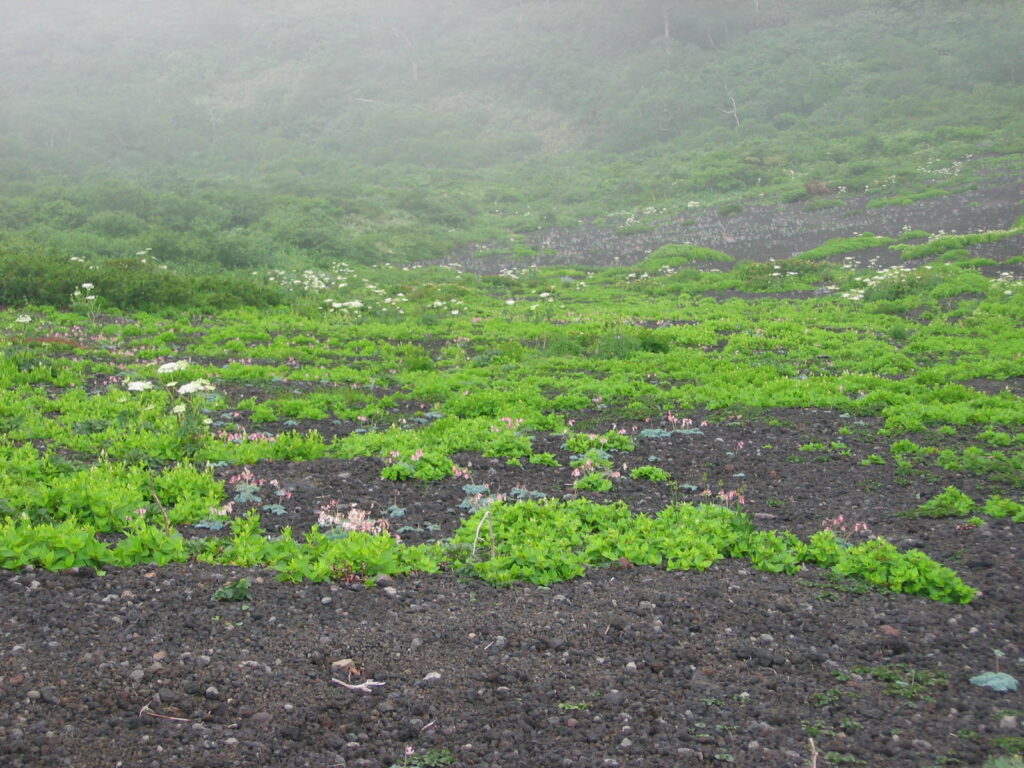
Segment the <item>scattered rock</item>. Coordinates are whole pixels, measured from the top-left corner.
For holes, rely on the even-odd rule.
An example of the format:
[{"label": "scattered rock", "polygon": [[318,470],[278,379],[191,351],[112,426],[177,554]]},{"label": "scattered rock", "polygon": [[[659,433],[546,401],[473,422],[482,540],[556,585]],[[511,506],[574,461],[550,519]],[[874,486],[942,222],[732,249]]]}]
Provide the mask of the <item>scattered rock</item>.
[{"label": "scattered rock", "polygon": [[180,701],[181,697],[178,693],[167,687],[163,686],[158,689],[157,695],[161,703],[166,704],[171,704]]}]

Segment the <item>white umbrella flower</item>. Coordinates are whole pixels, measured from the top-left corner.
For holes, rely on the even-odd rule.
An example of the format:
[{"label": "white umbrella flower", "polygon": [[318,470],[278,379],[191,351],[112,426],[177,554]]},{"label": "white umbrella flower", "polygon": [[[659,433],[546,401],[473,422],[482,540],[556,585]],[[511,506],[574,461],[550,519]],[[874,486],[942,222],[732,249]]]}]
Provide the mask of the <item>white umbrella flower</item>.
[{"label": "white umbrella flower", "polygon": [[189,365],[188,361],[183,360],[181,361],[177,361],[165,363],[159,366],[157,369],[157,374],[166,374],[186,369]]},{"label": "white umbrella flower", "polygon": [[215,387],[207,380],[201,378],[187,383],[180,386],[178,389],[178,394],[191,394],[204,391],[214,391]]}]

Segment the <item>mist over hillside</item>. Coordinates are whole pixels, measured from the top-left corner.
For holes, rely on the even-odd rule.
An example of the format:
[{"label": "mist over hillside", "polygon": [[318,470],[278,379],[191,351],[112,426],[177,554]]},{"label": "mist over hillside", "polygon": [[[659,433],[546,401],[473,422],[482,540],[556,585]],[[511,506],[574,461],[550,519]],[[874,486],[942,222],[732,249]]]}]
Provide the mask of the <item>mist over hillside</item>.
[{"label": "mist over hillside", "polygon": [[[148,246],[168,260],[238,266],[339,258],[405,260],[443,255],[457,244],[636,207],[678,208],[693,196],[798,191],[811,178],[850,188],[871,187],[884,179],[912,183],[923,166],[947,164],[955,155],[1020,153],[1024,52],[1018,42],[1024,9],[1015,2],[772,0],[352,0],[158,2],[42,0],[30,3],[3,0],[0,49],[0,191],[0,226],[53,246],[106,257]],[[186,241],[200,231],[205,244]]]}]

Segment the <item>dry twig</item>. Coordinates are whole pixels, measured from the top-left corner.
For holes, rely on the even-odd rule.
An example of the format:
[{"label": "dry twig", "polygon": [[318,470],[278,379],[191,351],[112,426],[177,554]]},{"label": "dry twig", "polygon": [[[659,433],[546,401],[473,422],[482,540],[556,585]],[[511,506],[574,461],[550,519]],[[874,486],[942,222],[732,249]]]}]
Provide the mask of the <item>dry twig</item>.
[{"label": "dry twig", "polygon": [[361,692],[368,693],[372,693],[372,688],[385,685],[384,682],[377,681],[370,679],[358,684],[351,684],[333,677],[332,682],[341,685],[350,690],[357,690]]},{"label": "dry twig", "polygon": [[168,720],[180,722],[191,722],[189,718],[172,717],[168,715],[164,715],[153,711],[148,703],[139,712],[140,717],[145,715]]}]

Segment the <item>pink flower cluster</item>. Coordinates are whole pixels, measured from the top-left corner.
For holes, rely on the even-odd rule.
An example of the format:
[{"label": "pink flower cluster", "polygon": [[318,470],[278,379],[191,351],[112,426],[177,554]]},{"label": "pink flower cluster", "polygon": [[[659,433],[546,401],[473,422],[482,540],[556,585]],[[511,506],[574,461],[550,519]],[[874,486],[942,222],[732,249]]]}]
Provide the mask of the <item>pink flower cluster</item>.
[{"label": "pink flower cluster", "polygon": [[[692,419],[688,418],[680,418],[676,416],[670,411],[666,412],[666,421],[674,427],[688,428],[692,427],[694,423]],[[699,423],[699,427],[703,428],[708,426],[707,420],[703,420]],[[645,421],[649,421],[649,419],[645,419]]]},{"label": "pink flower cluster", "polygon": [[727,507],[731,507],[734,503],[741,506],[746,504],[746,498],[739,490],[719,490],[717,494],[713,494],[712,489],[704,489],[700,495],[704,497],[710,497],[714,496],[721,504]]},{"label": "pink flower cluster", "polygon": [[215,433],[215,437],[231,443],[239,444],[247,442],[265,442],[272,443],[276,441],[276,436],[270,433],[264,432],[254,432],[250,433],[243,429],[236,432],[231,432],[224,430],[220,430]]},{"label": "pink flower cluster", "polygon": [[823,521],[822,526],[824,529],[832,531],[844,539],[848,539],[859,534],[867,535],[870,532],[867,524],[863,522],[856,522],[851,525],[847,524],[844,515],[840,514],[834,518]]},{"label": "pink flower cluster", "polygon": [[[519,429],[524,424],[524,419],[520,418],[502,417],[501,420],[507,428],[514,431]],[[492,427],[492,431],[497,431],[501,428],[496,427]]]},{"label": "pink flower cluster", "polygon": [[396,534],[391,534],[388,521],[384,519],[372,519],[367,511],[361,509],[353,502],[347,511],[342,511],[340,502],[332,499],[319,507],[318,514],[318,524],[323,527],[339,527],[345,530],[365,532],[374,535],[392,535],[398,541],[400,537]]}]

